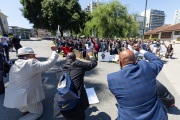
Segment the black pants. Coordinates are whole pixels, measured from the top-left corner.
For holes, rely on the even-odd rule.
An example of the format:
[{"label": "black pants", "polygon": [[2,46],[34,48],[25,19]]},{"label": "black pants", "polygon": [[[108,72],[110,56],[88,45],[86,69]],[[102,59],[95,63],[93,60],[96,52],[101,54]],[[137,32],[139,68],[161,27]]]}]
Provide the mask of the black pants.
[{"label": "black pants", "polygon": [[0,94],[2,94],[6,91],[5,90],[3,79],[3,72],[4,71],[0,70]]},{"label": "black pants", "polygon": [[94,56],[97,61],[98,59],[98,52],[94,52]]},{"label": "black pants", "polygon": [[85,110],[81,108],[83,107],[79,104],[74,108],[74,109],[66,111],[61,111],[61,112],[65,119],[66,118],[68,120],[85,120]]},{"label": "black pants", "polygon": [[5,50],[6,58],[8,62],[9,60],[9,49],[7,45],[3,45],[3,47]]}]

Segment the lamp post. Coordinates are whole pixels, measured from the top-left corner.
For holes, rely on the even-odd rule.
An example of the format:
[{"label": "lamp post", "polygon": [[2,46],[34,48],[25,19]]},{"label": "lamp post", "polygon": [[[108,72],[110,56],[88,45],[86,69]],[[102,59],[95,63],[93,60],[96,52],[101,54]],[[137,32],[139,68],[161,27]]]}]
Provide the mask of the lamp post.
[{"label": "lamp post", "polygon": [[147,4],[147,0],[146,0],[145,7],[144,22],[143,34],[143,38],[144,40],[144,35],[146,27],[146,14]]}]

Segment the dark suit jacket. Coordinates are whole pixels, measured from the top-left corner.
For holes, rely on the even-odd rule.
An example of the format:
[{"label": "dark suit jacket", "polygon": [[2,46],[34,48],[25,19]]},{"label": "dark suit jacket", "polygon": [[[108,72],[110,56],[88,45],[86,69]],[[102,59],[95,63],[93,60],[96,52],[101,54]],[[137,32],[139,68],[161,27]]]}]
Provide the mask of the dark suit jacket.
[{"label": "dark suit jacket", "polygon": [[[73,65],[70,71],[70,75],[72,80],[73,81],[75,86],[78,89],[76,90],[80,90],[81,87],[80,105],[79,103],[74,109],[67,111],[62,111],[62,113],[65,117],[67,114],[68,118],[70,116],[77,116],[75,115],[79,113],[77,112],[87,109],[89,106],[89,104],[86,92],[84,86],[84,76],[86,71],[90,71],[91,70],[97,66],[97,62],[95,58],[92,57],[90,60],[90,62],[83,62],[79,60],[74,61]],[[69,61],[67,61],[65,65],[62,67],[65,72],[69,67],[72,62],[70,59]]]},{"label": "dark suit jacket", "polygon": [[110,74],[107,76],[109,88],[116,98],[118,103],[118,120],[167,120],[167,114],[166,109],[162,104],[162,103],[157,96],[156,91],[157,91],[156,82],[156,77],[161,70],[163,66],[163,62],[157,57],[153,54],[149,52],[146,52],[144,56],[150,62],[148,62],[144,60],[139,61],[137,64],[130,64],[121,69],[120,71]]},{"label": "dark suit jacket", "polygon": [[17,50],[22,47],[20,43],[20,39],[18,38],[13,38],[12,40],[12,44],[13,43],[16,50]]}]

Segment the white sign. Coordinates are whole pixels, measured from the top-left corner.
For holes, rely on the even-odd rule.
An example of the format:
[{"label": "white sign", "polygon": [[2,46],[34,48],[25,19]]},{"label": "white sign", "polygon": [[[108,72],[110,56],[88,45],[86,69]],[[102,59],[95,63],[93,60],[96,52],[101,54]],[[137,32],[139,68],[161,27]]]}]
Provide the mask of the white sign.
[{"label": "white sign", "polygon": [[119,55],[115,54],[116,55],[110,55],[110,61],[112,61],[117,62],[119,58]]},{"label": "white sign", "polygon": [[85,44],[87,50],[88,48],[89,50],[89,48],[88,44]]},{"label": "white sign", "polygon": [[95,104],[99,103],[99,101],[95,91],[94,88],[87,88],[86,91],[88,98],[89,104]]},{"label": "white sign", "polygon": [[98,52],[98,61],[100,61],[109,62],[110,58],[110,52]]}]

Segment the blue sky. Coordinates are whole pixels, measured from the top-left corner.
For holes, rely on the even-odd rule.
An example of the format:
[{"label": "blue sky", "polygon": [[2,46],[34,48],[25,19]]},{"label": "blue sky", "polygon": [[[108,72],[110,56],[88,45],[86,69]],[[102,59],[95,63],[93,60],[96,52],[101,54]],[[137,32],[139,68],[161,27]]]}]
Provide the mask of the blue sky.
[{"label": "blue sky", "polygon": [[[8,16],[8,20],[9,26],[17,26],[26,28],[30,28],[34,25],[28,23],[30,22],[29,21],[25,19],[22,15],[21,11],[19,9],[22,7],[19,1],[20,0],[0,0],[0,8],[1,12],[2,12]],[[148,4],[147,9],[156,9],[165,11],[166,16],[166,20],[165,23],[167,24],[171,24],[173,23],[173,19],[175,10],[176,10],[180,9],[180,0],[148,0]],[[141,13],[145,8],[145,0],[119,0],[122,4],[127,6],[129,14],[130,13],[134,12],[138,13]],[[91,0],[79,0],[80,3],[83,9]],[[101,2],[108,2],[112,0],[110,0],[98,0]]]}]

